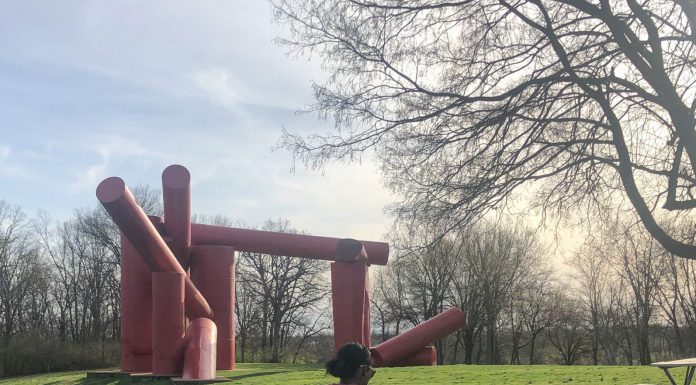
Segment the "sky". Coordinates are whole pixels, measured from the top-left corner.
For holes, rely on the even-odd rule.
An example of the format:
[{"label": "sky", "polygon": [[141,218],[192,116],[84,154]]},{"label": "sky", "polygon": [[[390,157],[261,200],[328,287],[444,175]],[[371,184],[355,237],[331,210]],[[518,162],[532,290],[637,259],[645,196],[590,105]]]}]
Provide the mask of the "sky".
[{"label": "sky", "polygon": [[203,215],[223,214],[257,227],[269,218],[286,218],[297,228],[313,234],[381,241],[392,222],[383,208],[396,199],[383,187],[377,168],[368,155],[359,164],[331,164],[321,171],[309,170],[299,163],[293,172],[292,156],[288,151],[276,149],[282,128],[301,134],[331,131],[332,123],[296,111],[312,103],[312,81],[321,81],[325,76],[318,61],[287,56],[287,49],[272,42],[284,31],[273,22],[269,3],[261,0],[205,1],[50,1],[4,1],[0,18],[0,200],[19,206],[30,215],[42,208],[58,219],[69,219],[75,208],[96,206],[95,189],[99,182],[109,176],[120,176],[129,185],[148,184],[160,188],[162,169],[171,164],[185,165],[192,175],[192,211]]}]

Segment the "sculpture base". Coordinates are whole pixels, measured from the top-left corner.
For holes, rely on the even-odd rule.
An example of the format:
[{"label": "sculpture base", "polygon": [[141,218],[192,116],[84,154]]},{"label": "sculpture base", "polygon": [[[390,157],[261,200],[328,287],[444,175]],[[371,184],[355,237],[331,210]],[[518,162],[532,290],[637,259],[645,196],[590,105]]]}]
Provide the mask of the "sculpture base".
[{"label": "sculpture base", "polygon": [[86,372],[87,378],[110,378],[129,377],[132,373],[115,370],[104,370],[100,371],[90,371]]},{"label": "sculpture base", "polygon": [[162,380],[166,380],[171,379],[176,376],[180,376],[182,374],[163,374],[141,373],[132,373],[130,377],[130,383],[141,383],[152,382]]},{"label": "sculpture base", "polygon": [[179,377],[173,378],[171,380],[173,384],[181,385],[196,384],[207,384],[212,383],[229,382],[233,380],[225,377],[219,377],[219,376],[212,379],[201,379],[197,380],[193,379],[184,379]]}]

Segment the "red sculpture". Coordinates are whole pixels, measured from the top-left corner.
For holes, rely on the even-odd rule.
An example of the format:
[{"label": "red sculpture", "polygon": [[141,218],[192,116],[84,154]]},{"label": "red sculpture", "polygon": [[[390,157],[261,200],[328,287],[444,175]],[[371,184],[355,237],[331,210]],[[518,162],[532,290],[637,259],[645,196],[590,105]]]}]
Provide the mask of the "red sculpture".
[{"label": "red sculpture", "polygon": [[456,308],[452,308],[412,328],[407,331],[392,338],[371,349],[372,356],[378,366],[390,366],[402,360],[408,359],[412,356],[417,355],[421,352],[424,347],[440,339],[462,327],[465,325],[465,318],[462,312]]},{"label": "red sculpture", "polygon": [[[138,205],[122,179],[115,177],[107,178],[98,185],[96,195],[121,232],[121,372],[150,372],[156,375],[182,375],[184,379],[207,380],[215,378],[215,370],[233,370],[235,357],[234,341],[235,250],[334,261],[331,266],[334,325],[334,343],[336,348],[348,342],[359,342],[370,347],[369,264],[385,265],[388,261],[389,245],[385,243],[232,228],[190,223],[190,173],[181,165],[171,165],[162,173],[164,218],[148,217]],[[429,344],[462,326],[463,317],[458,309],[452,309],[374,348],[373,353],[379,365],[431,365],[435,363],[436,351]]]}]

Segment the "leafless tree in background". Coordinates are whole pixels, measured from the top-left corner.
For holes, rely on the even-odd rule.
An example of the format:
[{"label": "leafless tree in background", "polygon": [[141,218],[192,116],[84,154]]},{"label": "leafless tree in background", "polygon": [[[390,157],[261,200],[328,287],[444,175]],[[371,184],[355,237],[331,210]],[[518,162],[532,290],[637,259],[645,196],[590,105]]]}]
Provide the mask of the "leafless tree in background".
[{"label": "leafless tree in background", "polygon": [[658,286],[664,271],[664,252],[653,239],[643,232],[636,232],[632,234],[627,234],[619,241],[621,245],[620,255],[623,268],[619,270],[621,277],[627,282],[632,294],[632,314],[637,333],[638,351],[640,364],[646,365],[652,362],[651,357],[649,340],[650,336],[649,329],[651,321],[655,313]]},{"label": "leafless tree in background", "polygon": [[32,320],[28,317],[32,311],[30,307],[33,294],[41,287],[41,274],[43,270],[31,228],[30,221],[18,206],[13,206],[0,199],[0,377],[5,375],[5,363],[8,343],[15,334],[25,330],[26,323]]},{"label": "leafless tree in background", "polygon": [[[454,268],[461,258],[463,244],[460,240],[448,238],[437,239],[440,232],[425,224],[412,228],[400,237],[395,237],[394,246],[403,255],[396,257],[398,274],[402,274],[403,282],[388,282],[389,285],[396,285],[391,290],[395,298],[401,298],[402,305],[397,313],[412,326],[419,324],[437,315],[445,310],[452,282],[458,271]],[[434,342],[438,352],[438,363],[442,364],[446,360],[444,346],[445,340],[439,340]],[[407,293],[396,293],[400,285],[407,288]]]},{"label": "leafless tree in background", "polygon": [[558,318],[552,327],[547,330],[548,338],[550,342],[557,350],[561,356],[563,365],[574,365],[578,360],[586,351],[586,340],[588,336],[587,328],[584,327],[583,320],[579,306],[572,297],[561,298],[562,303],[558,309]]},{"label": "leafless tree in background", "polygon": [[498,325],[503,307],[508,301],[513,292],[525,278],[538,266],[535,262],[539,256],[540,250],[536,237],[531,231],[518,225],[514,226],[505,226],[498,224],[494,226],[490,225],[477,228],[476,237],[470,240],[474,241],[463,250],[469,257],[470,267],[479,278],[480,287],[485,317],[486,339],[486,362],[490,364],[496,364],[501,362],[498,337]]},{"label": "leafless tree in background", "polygon": [[235,298],[236,342],[239,348],[238,355],[240,362],[255,362],[258,349],[254,337],[261,334],[261,330],[265,323],[261,318],[260,308],[257,305],[258,300],[252,287],[253,282],[248,280],[244,275],[239,275],[236,279]]},{"label": "leafless tree in background", "polygon": [[[316,321],[312,312],[321,313],[329,289],[321,275],[327,271],[328,266],[325,262],[304,258],[285,257],[243,252],[240,256],[237,272],[241,279],[249,284],[248,288],[254,295],[261,313],[260,319],[263,323],[261,339],[261,347],[265,355],[263,359],[272,362],[280,362],[287,346],[298,331],[303,331],[301,338],[326,330],[326,325]],[[297,232],[288,221],[267,221],[263,227],[266,231]]]},{"label": "leafless tree in background", "polygon": [[555,323],[558,317],[558,306],[559,288],[554,280],[553,271],[539,267],[537,271],[532,271],[523,279],[510,296],[508,311],[509,327],[512,339],[510,364],[520,364],[520,350],[528,347],[529,355],[528,363],[533,366],[536,362],[537,345],[540,335]]},{"label": "leafless tree in background", "polygon": [[571,265],[576,271],[576,279],[580,286],[579,297],[584,307],[588,324],[591,328],[591,353],[593,365],[597,365],[599,361],[599,352],[602,339],[603,322],[603,314],[608,287],[611,283],[611,267],[606,260],[606,251],[607,245],[599,240],[590,237],[585,243],[572,260]]},{"label": "leafless tree in background", "polygon": [[406,271],[404,263],[397,259],[390,262],[387,266],[379,267],[372,284],[371,304],[376,311],[372,317],[379,329],[383,341],[400,333],[408,318],[407,313],[411,313],[412,311],[408,304],[408,294],[405,279]]},{"label": "leafless tree in background", "polygon": [[[489,224],[472,227],[457,235],[451,234],[441,239],[439,232],[426,222],[396,237],[395,249],[399,250],[388,266],[382,269],[376,280],[373,300],[385,336],[386,325],[394,325],[397,331],[405,324],[410,327],[434,316],[450,306],[458,306],[464,313],[468,321],[453,341],[437,341],[440,362],[454,362],[462,349],[461,363],[480,362],[481,354],[474,358],[474,346],[486,347],[486,362],[495,363],[500,362],[500,345],[497,334],[501,328],[501,313],[504,307],[512,298],[514,292],[534,279],[540,279],[542,274],[534,274],[541,260],[541,249],[534,233],[518,225],[500,224]],[[487,337],[484,344],[480,339],[484,331]]]},{"label": "leafless tree in background", "polygon": [[335,120],[337,132],[305,137],[287,133],[281,141],[302,162],[318,167],[333,159],[356,159],[368,148],[376,152],[389,187],[402,197],[394,210],[398,224],[424,219],[442,224],[443,230],[459,229],[490,210],[513,202],[520,187],[534,185],[535,204],[559,218],[582,215],[592,218],[608,207],[630,207],[648,231],[666,250],[681,257],[696,258],[696,245],[678,238],[657,222],[657,212],[688,213],[696,204],[693,194],[696,178],[696,6],[692,1],[600,0],[468,0],[464,1],[422,0],[407,2],[399,0],[274,0],[276,19],[289,28],[289,35],[278,40],[295,52],[320,56],[330,76],[323,84],[314,85],[316,104],[310,109]]}]

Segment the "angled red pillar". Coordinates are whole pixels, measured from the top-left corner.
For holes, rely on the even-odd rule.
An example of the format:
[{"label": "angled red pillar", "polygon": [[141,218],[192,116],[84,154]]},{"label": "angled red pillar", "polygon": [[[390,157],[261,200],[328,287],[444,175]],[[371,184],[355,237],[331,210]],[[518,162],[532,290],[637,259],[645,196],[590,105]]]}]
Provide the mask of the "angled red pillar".
[{"label": "angled red pillar", "polygon": [[190,174],[186,168],[180,165],[171,165],[164,170],[162,175],[164,217],[164,226],[168,236],[172,238],[172,251],[184,269],[185,271],[189,265],[189,248],[191,244],[191,226],[190,217],[191,213],[190,192]]},{"label": "angled red pillar", "polygon": [[214,322],[206,318],[197,318],[190,321],[187,331],[187,339],[182,378],[188,380],[199,380],[214,379],[216,376],[216,346],[217,332]]},{"label": "angled red pillar", "polygon": [[[239,252],[253,252],[266,254],[326,260],[332,261],[337,260],[337,252],[338,244],[341,239],[328,237],[254,230],[199,224],[193,223],[191,227],[191,234],[193,244],[206,245],[225,245],[234,247]],[[388,262],[389,248],[388,242],[357,241],[364,245],[370,264],[384,265]]]},{"label": "angled red pillar", "polygon": [[[121,179],[116,177],[110,177],[101,182],[97,188],[96,195],[115,223],[145,261],[152,271],[161,271],[185,273],[183,269],[154,226],[136,202],[132,194]],[[212,318],[212,312],[207,302],[190,280],[185,278],[185,307],[186,315],[190,318],[203,317]]]},{"label": "angled red pillar", "polygon": [[440,339],[462,327],[465,325],[465,318],[462,312],[456,308],[452,308],[412,328],[405,332],[390,339],[371,349],[372,356],[378,366],[389,366],[403,359],[407,358],[416,354],[426,346]]},{"label": "angled red pillar", "polygon": [[133,373],[142,372],[152,372],[152,290],[151,271],[142,258],[125,237],[121,236],[121,255],[120,316],[121,333],[120,342],[120,371]]},{"label": "angled red pillar", "polygon": [[437,349],[433,346],[426,346],[417,353],[415,354],[400,360],[390,365],[392,367],[422,366],[437,366]]},{"label": "angled red pillar", "polygon": [[153,328],[153,334],[152,343],[153,349],[152,374],[157,375],[170,375],[181,374],[182,370],[186,334],[184,310],[184,289],[185,275],[181,273],[161,272],[154,272],[152,276],[152,292],[153,308],[152,312]]},{"label": "angled red pillar", "polygon": [[214,314],[213,320],[217,328],[217,337],[216,362],[217,370],[233,370],[235,361],[235,323],[234,315],[235,293],[235,249],[228,246],[193,246],[190,253],[191,257],[191,279],[205,297],[212,309]]},{"label": "angled red pillar", "polygon": [[350,342],[357,342],[369,347],[369,331],[365,330],[368,323],[369,305],[367,295],[368,271],[367,262],[362,261],[344,262],[338,261],[331,264],[332,301],[334,332],[334,352],[338,351],[341,346]]}]

